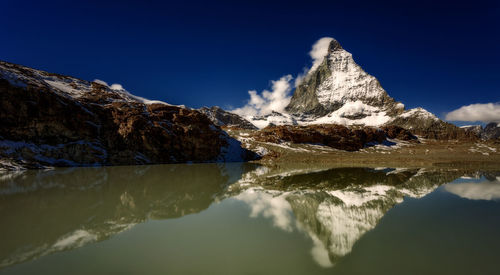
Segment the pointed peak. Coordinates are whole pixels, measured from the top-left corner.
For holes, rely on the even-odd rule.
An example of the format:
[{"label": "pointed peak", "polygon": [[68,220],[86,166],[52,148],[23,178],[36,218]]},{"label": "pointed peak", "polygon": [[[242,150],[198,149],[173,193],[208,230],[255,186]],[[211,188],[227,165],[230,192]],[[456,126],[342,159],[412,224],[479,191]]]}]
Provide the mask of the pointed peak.
[{"label": "pointed peak", "polygon": [[339,42],[335,39],[332,38],[332,39],[329,44],[328,51],[329,53],[334,51],[341,50],[343,49]]}]

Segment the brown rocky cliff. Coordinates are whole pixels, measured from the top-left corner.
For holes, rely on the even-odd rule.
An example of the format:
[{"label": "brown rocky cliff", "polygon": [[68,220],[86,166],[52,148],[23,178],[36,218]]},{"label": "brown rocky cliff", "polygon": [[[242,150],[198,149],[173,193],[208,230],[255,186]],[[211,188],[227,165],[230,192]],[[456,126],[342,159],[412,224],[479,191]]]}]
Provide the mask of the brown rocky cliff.
[{"label": "brown rocky cliff", "polygon": [[[27,167],[60,166],[117,165],[155,163],[200,162],[225,161],[240,161],[255,158],[253,153],[241,148],[240,144],[211,122],[206,116],[195,110],[159,103],[148,104],[128,98],[104,85],[93,82],[87,82],[73,78],[50,74],[20,66],[2,62],[0,69],[0,152],[0,162]],[[44,84],[43,80],[50,77],[70,87],[78,88],[83,85],[87,89],[77,96],[72,95]],[[11,77],[14,72],[16,78]]]},{"label": "brown rocky cliff", "polygon": [[337,149],[349,151],[356,151],[362,149],[368,144],[383,143],[387,137],[392,138],[397,138],[405,140],[410,140],[417,139],[406,130],[398,127],[389,127],[381,129],[367,127],[349,128],[343,125],[327,124],[320,125],[296,126],[273,126],[267,127],[253,134],[253,138],[258,141],[278,143],[283,142],[321,144]]}]

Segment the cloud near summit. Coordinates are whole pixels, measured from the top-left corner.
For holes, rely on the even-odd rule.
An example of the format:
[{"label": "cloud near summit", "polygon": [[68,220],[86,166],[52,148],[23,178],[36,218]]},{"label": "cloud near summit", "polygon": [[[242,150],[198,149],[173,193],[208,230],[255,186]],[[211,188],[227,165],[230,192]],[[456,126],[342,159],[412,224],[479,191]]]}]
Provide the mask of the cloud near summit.
[{"label": "cloud near summit", "polygon": [[480,121],[488,123],[489,122],[500,122],[500,103],[488,103],[484,104],[473,104],[465,106],[460,107],[460,108],[450,112],[446,115],[445,119],[449,121],[467,121],[469,122]]},{"label": "cloud near summit", "polygon": [[271,91],[265,90],[259,95],[256,90],[248,91],[250,98],[245,106],[232,110],[232,112],[242,116],[249,116],[264,115],[269,114],[273,111],[279,112],[283,112],[285,108],[289,103],[291,98],[290,94],[291,88],[290,82],[292,79],[292,75],[285,75],[278,80],[272,81],[272,87]]},{"label": "cloud near summit", "polygon": [[[279,112],[283,112],[285,108],[289,103],[291,98],[290,94],[292,87],[290,83],[293,78],[289,73],[278,80],[272,81],[272,91],[265,90],[260,94],[255,90],[248,91],[250,98],[245,106],[230,111],[242,116],[252,116],[269,114],[273,111]],[[323,37],[316,41],[313,45],[309,54],[312,60],[312,65],[310,69],[304,68],[303,72],[299,74],[295,80],[295,88],[312,72],[322,63],[324,58],[327,54],[329,45],[333,38],[329,37]]]},{"label": "cloud near summit", "polygon": [[330,37],[324,37],[315,42],[315,43],[312,47],[311,52],[310,50],[309,54],[312,59],[313,63],[308,73],[310,73],[320,66],[323,61],[324,57],[328,54],[328,50],[330,43],[334,39]]},{"label": "cloud near summit", "polygon": [[304,72],[300,73],[297,77],[295,81],[295,87],[297,87],[306,77],[320,66],[323,61],[324,57],[328,54],[328,49],[330,42],[335,38],[327,37],[323,37],[316,41],[313,45],[311,50],[309,54],[312,60],[312,65],[309,69],[304,67]]}]

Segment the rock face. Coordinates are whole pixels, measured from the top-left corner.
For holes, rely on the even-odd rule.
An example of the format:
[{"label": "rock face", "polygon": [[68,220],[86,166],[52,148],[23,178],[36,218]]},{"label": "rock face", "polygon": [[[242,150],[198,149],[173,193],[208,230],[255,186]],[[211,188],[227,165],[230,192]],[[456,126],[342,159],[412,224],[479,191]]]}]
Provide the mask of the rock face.
[{"label": "rock face", "polygon": [[500,137],[500,127],[498,123],[492,122],[488,124],[487,124],[483,131],[481,135],[482,138],[487,139],[499,139]]},{"label": "rock face", "polygon": [[418,139],[417,138],[417,137],[413,135],[410,131],[398,126],[392,125],[388,126],[385,126],[381,128],[385,133],[388,138],[409,141]]},{"label": "rock face", "polygon": [[267,127],[255,133],[253,137],[258,141],[278,143],[283,142],[321,144],[337,149],[349,151],[356,151],[361,149],[370,144],[381,143],[387,141],[386,137],[395,138],[400,138],[406,140],[416,139],[417,138],[403,128],[393,126],[380,129],[369,127],[364,127],[357,129],[349,128],[342,125],[328,125],[293,126],[273,126]]},{"label": "rock face", "polygon": [[414,134],[426,138],[442,140],[456,139],[465,140],[471,140],[476,139],[475,135],[464,130],[454,125],[441,120],[431,113],[422,108],[416,108],[411,110],[407,111],[391,120],[388,124],[398,126],[409,130]]},{"label": "rock face", "polygon": [[189,162],[240,161],[254,157],[252,153],[242,149],[238,141],[231,138],[204,115],[197,111],[156,101],[150,101],[132,95],[120,87],[109,87],[103,83],[91,82],[71,77],[49,73],[5,62],[0,62],[0,131],[0,165],[7,168],[22,167],[112,165]]},{"label": "rock face", "polygon": [[465,130],[466,132],[471,133],[482,139],[487,140],[491,140],[491,139],[495,140],[500,138],[500,128],[499,124],[495,122],[492,122],[487,124],[484,128],[480,125],[476,125],[462,126],[461,128]]},{"label": "rock face", "polygon": [[465,126],[459,127],[465,130],[467,132],[471,132],[477,135],[478,136],[480,136],[483,130],[482,126],[480,125],[469,125]]},{"label": "rock face", "polygon": [[227,127],[245,129],[254,130],[259,129],[247,120],[240,116],[236,114],[226,111],[221,108],[217,106],[210,107],[212,108],[204,107],[197,110],[206,115],[215,125],[219,126],[223,126]]},{"label": "rock face", "polygon": [[[296,89],[289,104],[286,109],[289,113],[298,115],[305,114],[311,114],[318,117],[324,116],[341,108],[346,104],[357,102],[359,101],[366,105],[374,107],[378,107],[380,112],[397,113],[403,111],[395,106],[397,104],[393,98],[389,97],[376,78],[366,73],[353,59],[352,55],[341,47],[340,43],[333,39],[330,43],[327,54],[324,58],[322,64],[314,71],[309,73],[304,80]],[[359,119],[367,116],[369,114],[363,113],[353,114],[352,119]]]}]

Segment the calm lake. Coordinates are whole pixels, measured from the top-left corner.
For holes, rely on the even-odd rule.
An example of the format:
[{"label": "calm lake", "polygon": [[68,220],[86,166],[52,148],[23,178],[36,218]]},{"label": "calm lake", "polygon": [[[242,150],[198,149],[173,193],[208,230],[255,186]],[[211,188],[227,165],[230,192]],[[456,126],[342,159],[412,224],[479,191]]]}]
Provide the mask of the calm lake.
[{"label": "calm lake", "polygon": [[44,171],[0,172],[0,274],[475,274],[499,274],[500,226],[500,173],[479,171],[375,168],[337,168],[305,166],[269,167],[253,164],[232,163],[228,164],[197,164],[57,169]]}]

